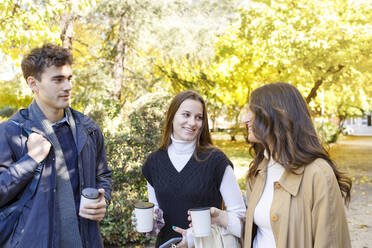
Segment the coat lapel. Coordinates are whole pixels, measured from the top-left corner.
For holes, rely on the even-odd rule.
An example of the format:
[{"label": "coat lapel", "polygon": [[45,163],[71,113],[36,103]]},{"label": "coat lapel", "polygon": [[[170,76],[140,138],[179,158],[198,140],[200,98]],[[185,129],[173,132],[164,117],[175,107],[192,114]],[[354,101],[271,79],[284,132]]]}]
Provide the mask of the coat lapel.
[{"label": "coat lapel", "polygon": [[77,118],[77,116],[74,116],[70,108],[66,109],[66,110],[71,128],[79,156],[87,140],[87,132],[85,128],[84,128],[80,118]]},{"label": "coat lapel", "polygon": [[258,202],[261,197],[265,184],[267,173],[267,165],[269,161],[265,158],[259,165],[257,169],[255,181],[251,192],[249,198],[247,198],[246,224],[245,233],[245,247],[249,247],[251,246],[252,238],[253,220],[254,216],[255,208]]}]

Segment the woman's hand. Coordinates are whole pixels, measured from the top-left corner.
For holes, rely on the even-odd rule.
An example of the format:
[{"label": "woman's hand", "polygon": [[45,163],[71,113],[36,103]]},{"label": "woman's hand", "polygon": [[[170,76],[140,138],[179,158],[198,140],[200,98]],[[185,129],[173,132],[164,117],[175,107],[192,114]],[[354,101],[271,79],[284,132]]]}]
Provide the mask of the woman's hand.
[{"label": "woman's hand", "polygon": [[[229,220],[228,214],[227,212],[217,208],[213,207],[210,208],[211,220],[211,224],[215,224],[223,227],[227,227]],[[190,225],[188,226],[192,227],[192,223],[191,214],[189,210],[188,213],[188,220],[190,221]]]},{"label": "woman's hand", "polygon": [[216,224],[223,227],[227,227],[229,220],[228,214],[227,212],[217,208],[213,207],[210,209],[211,215],[211,224]]},{"label": "woman's hand", "polygon": [[137,220],[136,217],[134,209],[132,212],[131,219],[131,223],[133,227],[133,230],[136,231]]},{"label": "woman's hand", "polygon": [[174,231],[179,233],[182,234],[182,238],[181,242],[178,243],[176,247],[179,248],[187,248],[188,246],[187,235],[187,231],[188,230],[177,227],[174,226],[172,227]]},{"label": "woman's hand", "polygon": [[[161,209],[157,208],[156,208],[154,212],[154,220],[153,229],[152,231],[145,234],[147,238],[148,237],[152,237],[157,235],[164,226],[165,224],[163,216],[163,212]],[[136,217],[135,212],[133,209],[131,219],[131,223],[133,227],[133,230],[136,231],[137,220]]]}]

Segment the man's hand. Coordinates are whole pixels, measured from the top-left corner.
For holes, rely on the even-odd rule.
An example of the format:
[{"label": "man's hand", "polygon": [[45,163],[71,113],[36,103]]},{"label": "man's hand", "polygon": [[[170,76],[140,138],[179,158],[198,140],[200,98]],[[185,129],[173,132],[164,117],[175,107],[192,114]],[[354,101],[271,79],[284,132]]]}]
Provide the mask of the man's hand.
[{"label": "man's hand", "polygon": [[87,219],[96,221],[100,221],[104,218],[106,211],[106,202],[104,196],[104,189],[100,188],[102,189],[98,189],[100,196],[98,203],[95,203],[87,204],[83,207],[80,208],[79,215],[84,218]]},{"label": "man's hand", "polygon": [[28,136],[27,145],[28,151],[28,155],[32,158],[38,163],[39,163],[44,160],[47,156],[50,150],[51,145],[49,141],[41,135],[37,133],[33,132]]}]

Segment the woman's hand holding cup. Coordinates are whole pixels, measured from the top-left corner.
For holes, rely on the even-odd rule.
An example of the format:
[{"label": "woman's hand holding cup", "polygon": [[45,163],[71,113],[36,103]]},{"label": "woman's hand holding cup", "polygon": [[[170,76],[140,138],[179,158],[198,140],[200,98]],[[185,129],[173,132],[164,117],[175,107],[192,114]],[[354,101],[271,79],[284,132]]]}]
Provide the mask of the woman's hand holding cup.
[{"label": "woman's hand holding cup", "polygon": [[213,207],[211,209],[211,222],[212,224],[216,224],[223,227],[227,227],[229,219],[228,214],[226,211]]},{"label": "woman's hand holding cup", "polygon": [[151,232],[153,230],[154,222],[154,204],[149,202],[139,202],[135,204],[135,209],[132,213],[132,217],[131,218],[132,224],[134,227],[134,231],[145,233]]},{"label": "woman's hand holding cup", "polygon": [[[228,214],[227,212],[217,208],[213,207],[211,207],[210,210],[211,220],[211,224],[215,224],[223,227],[227,227],[229,219]],[[192,222],[191,213],[192,212],[188,211],[188,220],[190,221],[190,225],[188,226],[192,227]]]}]

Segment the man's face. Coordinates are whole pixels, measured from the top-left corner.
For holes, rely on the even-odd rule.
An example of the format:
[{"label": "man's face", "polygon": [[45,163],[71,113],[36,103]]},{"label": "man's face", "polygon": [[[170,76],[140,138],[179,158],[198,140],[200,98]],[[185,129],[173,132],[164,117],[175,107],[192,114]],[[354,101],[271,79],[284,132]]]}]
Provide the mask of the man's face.
[{"label": "man's face", "polygon": [[52,111],[57,111],[62,110],[70,106],[70,95],[72,86],[70,81],[72,76],[72,71],[71,66],[67,64],[59,67],[53,66],[46,68],[41,75],[40,80],[35,79],[35,84],[31,87],[35,94],[35,98],[38,100],[37,102]]}]

